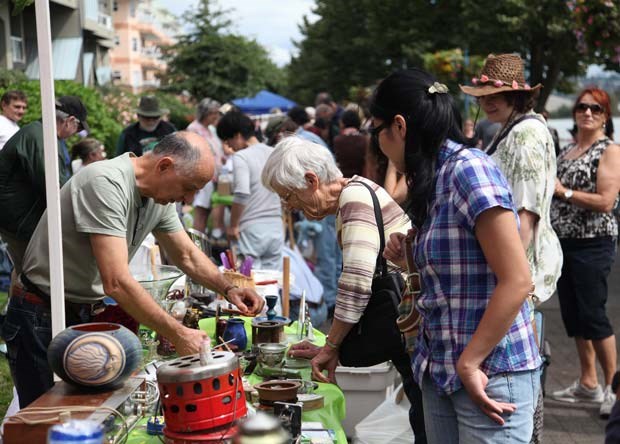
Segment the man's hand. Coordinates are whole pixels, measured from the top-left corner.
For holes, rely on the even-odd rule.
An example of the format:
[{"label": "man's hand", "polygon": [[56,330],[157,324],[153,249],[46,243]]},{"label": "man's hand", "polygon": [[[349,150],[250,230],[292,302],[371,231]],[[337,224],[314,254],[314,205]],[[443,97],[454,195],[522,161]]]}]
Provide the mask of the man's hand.
[{"label": "man's hand", "polygon": [[261,312],[265,303],[264,299],[257,294],[253,289],[247,288],[233,288],[228,291],[227,298],[228,301],[233,304],[246,316],[256,316]]},{"label": "man's hand", "polygon": [[[318,353],[311,361],[312,369],[312,379],[320,382],[336,384],[335,371],[338,364],[338,360],[339,356],[338,351],[328,346],[323,346]],[[328,374],[326,378],[322,373],[323,370],[327,370]]]},{"label": "man's hand", "polygon": [[457,372],[460,379],[470,398],[487,416],[500,425],[504,425],[504,420],[500,415],[513,413],[517,408],[515,404],[495,401],[486,394],[485,389],[488,384],[488,377],[478,368],[468,368],[458,362],[457,367]]},{"label": "man's hand", "polygon": [[308,341],[303,341],[293,345],[289,348],[288,355],[293,358],[297,358],[312,359],[321,351],[321,347],[317,346],[313,344]]},{"label": "man's hand", "polygon": [[180,331],[177,337],[171,339],[179,356],[192,355],[200,352],[202,342],[208,338],[207,334],[204,331],[200,330],[183,327]]},{"label": "man's hand", "polygon": [[237,226],[228,226],[226,230],[227,239],[230,241],[238,241],[240,236],[239,227]]}]

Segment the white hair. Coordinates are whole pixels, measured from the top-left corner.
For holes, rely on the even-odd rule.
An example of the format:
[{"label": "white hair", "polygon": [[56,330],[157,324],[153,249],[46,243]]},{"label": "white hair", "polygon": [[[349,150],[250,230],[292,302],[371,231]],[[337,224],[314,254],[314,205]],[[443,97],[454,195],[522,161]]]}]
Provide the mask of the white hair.
[{"label": "white hair", "polygon": [[342,173],[337,166],[333,155],[326,147],[295,136],[290,136],[283,139],[278,143],[269,157],[262,171],[262,183],[267,188],[274,192],[274,186],[282,187],[288,190],[299,190],[307,187],[305,176],[306,172],[310,171],[316,174],[321,183],[330,183],[342,177]]}]

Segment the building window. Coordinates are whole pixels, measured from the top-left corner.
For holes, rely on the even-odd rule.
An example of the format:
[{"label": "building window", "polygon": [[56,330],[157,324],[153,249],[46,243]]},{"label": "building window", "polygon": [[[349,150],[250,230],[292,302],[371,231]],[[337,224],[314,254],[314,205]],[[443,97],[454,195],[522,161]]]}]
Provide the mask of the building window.
[{"label": "building window", "polygon": [[136,0],[130,0],[129,4],[130,14],[131,17],[135,17],[136,15]]},{"label": "building window", "polygon": [[138,50],[138,39],[136,38],[132,38],[132,51],[137,52]]},{"label": "building window", "polygon": [[120,44],[120,37],[117,35],[115,35],[114,40],[115,46],[119,46]]},{"label": "building window", "polygon": [[10,23],[10,38],[12,57],[12,61],[15,63],[25,63],[25,55],[23,35],[23,31],[22,14],[15,16],[11,14]]},{"label": "building window", "polygon": [[113,10],[114,12],[118,11],[118,2],[119,1],[115,0],[113,2]]}]

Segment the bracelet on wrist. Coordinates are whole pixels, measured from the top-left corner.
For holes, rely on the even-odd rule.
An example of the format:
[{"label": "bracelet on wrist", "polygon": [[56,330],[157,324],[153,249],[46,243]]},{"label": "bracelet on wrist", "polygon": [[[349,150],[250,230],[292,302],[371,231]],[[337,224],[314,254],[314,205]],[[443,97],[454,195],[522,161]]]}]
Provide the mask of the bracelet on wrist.
[{"label": "bracelet on wrist", "polygon": [[228,298],[228,294],[230,290],[234,289],[239,288],[238,286],[233,284],[230,284],[226,286],[222,293],[226,298]]},{"label": "bracelet on wrist", "polygon": [[332,342],[327,338],[326,337],[325,343],[328,347],[334,350],[338,350],[340,346],[340,344],[336,344]]}]

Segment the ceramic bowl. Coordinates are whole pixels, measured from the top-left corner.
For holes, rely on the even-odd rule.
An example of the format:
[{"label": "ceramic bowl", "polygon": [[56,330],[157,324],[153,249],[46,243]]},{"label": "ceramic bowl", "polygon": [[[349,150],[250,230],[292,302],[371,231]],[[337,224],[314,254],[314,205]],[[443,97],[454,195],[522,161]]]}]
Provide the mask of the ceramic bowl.
[{"label": "ceramic bowl", "polygon": [[262,364],[269,367],[273,367],[281,365],[284,362],[287,346],[286,344],[272,343],[262,343],[258,345],[258,361]]},{"label": "ceramic bowl", "polygon": [[273,402],[278,401],[287,401],[296,399],[298,391],[302,384],[296,380],[273,380],[256,384],[254,387],[258,392],[260,400]]}]

